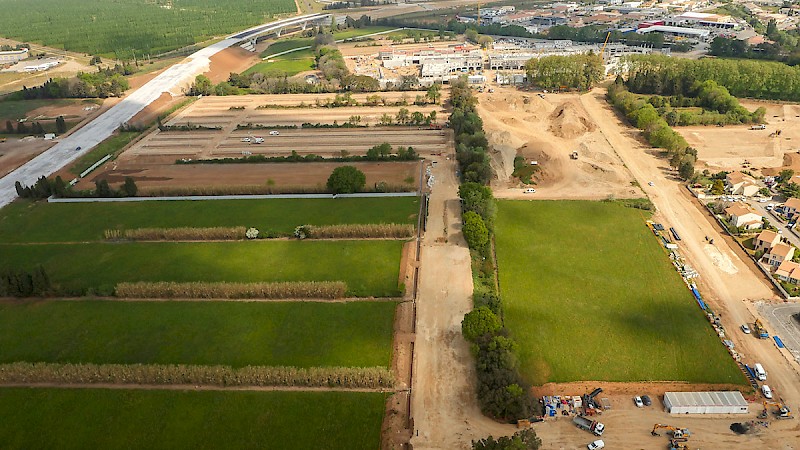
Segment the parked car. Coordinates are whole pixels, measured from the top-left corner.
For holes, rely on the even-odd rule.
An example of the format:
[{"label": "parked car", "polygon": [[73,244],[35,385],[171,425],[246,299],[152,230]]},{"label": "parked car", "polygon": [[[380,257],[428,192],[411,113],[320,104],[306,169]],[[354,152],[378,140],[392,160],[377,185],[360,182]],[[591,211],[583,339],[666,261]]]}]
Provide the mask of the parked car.
[{"label": "parked car", "polygon": [[645,406],[651,406],[652,404],[652,402],[649,396],[647,395],[643,395],[642,394],[641,399]]},{"label": "parked car", "polygon": [[654,182],[653,181],[649,181],[648,184],[650,186],[654,186]]},{"label": "parked car", "polygon": [[765,384],[761,386],[762,394],[763,394],[765,398],[770,399],[774,398],[773,397],[772,391],[768,385]]},{"label": "parked car", "polygon": [[642,408],[644,405],[641,397],[637,396],[633,399],[636,407]]},{"label": "parked car", "polygon": [[751,332],[751,330],[747,324],[742,324],[741,327],[742,332],[746,334],[750,334]]},{"label": "parked car", "polygon": [[274,136],[276,136],[280,134],[279,131],[276,131],[274,130],[269,132],[269,135]]},{"label": "parked car", "polygon": [[597,440],[587,445],[588,450],[595,450],[602,449],[606,446],[605,445],[603,440]]},{"label": "parked car", "polygon": [[528,193],[535,193],[536,191],[536,190],[532,188],[528,188],[523,191],[523,192],[527,194]]},{"label": "parked car", "polygon": [[768,201],[768,199],[766,198],[761,198],[757,201],[759,201],[759,203],[767,203]]}]

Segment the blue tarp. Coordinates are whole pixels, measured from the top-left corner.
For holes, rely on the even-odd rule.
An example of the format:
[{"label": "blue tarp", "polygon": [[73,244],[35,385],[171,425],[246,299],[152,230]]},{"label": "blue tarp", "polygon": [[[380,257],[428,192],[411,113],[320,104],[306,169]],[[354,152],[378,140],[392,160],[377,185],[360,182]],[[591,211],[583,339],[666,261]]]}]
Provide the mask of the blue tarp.
[{"label": "blue tarp", "polygon": [[706,310],[706,306],[701,297],[699,293],[695,287],[691,287],[692,294],[693,294],[702,310]]},{"label": "blue tarp", "polygon": [[750,366],[746,365],[744,366],[750,376],[750,377],[755,379],[756,376],[754,371]]},{"label": "blue tarp", "polygon": [[785,347],[782,341],[777,335],[773,335],[773,338],[778,348],[783,348]]}]

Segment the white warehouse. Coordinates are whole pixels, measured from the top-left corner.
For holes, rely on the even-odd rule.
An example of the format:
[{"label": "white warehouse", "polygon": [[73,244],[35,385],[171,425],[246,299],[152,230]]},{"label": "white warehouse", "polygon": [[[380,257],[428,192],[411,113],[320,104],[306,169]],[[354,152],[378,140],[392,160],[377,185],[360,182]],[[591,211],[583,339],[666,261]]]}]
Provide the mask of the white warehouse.
[{"label": "white warehouse", "polygon": [[748,413],[748,403],[739,391],[715,391],[711,392],[666,392],[664,396],[664,404],[668,413],[673,414],[744,414]]}]

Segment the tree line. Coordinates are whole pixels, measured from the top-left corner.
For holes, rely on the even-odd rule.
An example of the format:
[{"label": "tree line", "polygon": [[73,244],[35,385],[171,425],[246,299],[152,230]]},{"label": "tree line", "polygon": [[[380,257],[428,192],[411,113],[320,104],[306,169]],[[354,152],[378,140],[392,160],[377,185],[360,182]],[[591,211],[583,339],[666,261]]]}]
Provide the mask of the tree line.
[{"label": "tree line", "polygon": [[40,265],[32,270],[10,269],[5,269],[0,272],[0,297],[41,297],[46,296],[52,293],[52,286],[49,277],[44,268]]},{"label": "tree line", "polygon": [[67,125],[63,116],[58,116],[54,122],[54,128],[48,124],[43,124],[38,121],[31,122],[30,124],[24,121],[16,121],[16,128],[11,120],[7,120],[5,124],[5,134],[43,135],[49,131],[53,131],[58,134],[64,134],[67,130]]},{"label": "tree line", "polygon": [[800,67],[791,67],[777,62],[748,60],[731,60],[712,58],[706,58],[695,60],[672,58],[661,55],[636,55],[625,58],[625,76],[632,81],[631,88],[637,92],[670,96],[675,95],[690,96],[698,82],[711,80],[724,87],[735,97],[747,97],[763,99],[795,101],[800,100]]},{"label": "tree line", "polygon": [[132,177],[125,177],[123,184],[116,190],[111,188],[107,180],[101,179],[95,181],[95,189],[83,190],[76,190],[59,176],[54,179],[49,179],[45,176],[41,176],[33,185],[29,186],[23,184],[18,180],[15,184],[15,189],[18,196],[22,198],[37,199],[44,199],[53,196],[57,198],[69,198],[92,197],[104,198],[123,197],[132,197],[136,196],[138,192],[138,188]]},{"label": "tree line", "polygon": [[79,72],[75,78],[51,78],[40,86],[28,88],[24,85],[22,90],[10,95],[9,100],[49,99],[66,98],[96,98],[119,97],[129,88],[129,83],[124,76],[132,74],[134,70],[132,66],[116,64],[113,68],[99,68],[95,73]]},{"label": "tree line", "polygon": [[476,182],[482,184],[488,184],[492,176],[488,151],[488,142],[484,133],[482,120],[475,110],[478,101],[473,95],[465,79],[462,78],[451,83],[451,102],[453,110],[450,116],[449,125],[455,132],[456,154],[460,169],[462,180],[466,182]]},{"label": "tree line", "polygon": [[471,345],[471,350],[475,358],[478,383],[477,391],[479,403],[484,414],[498,420],[510,421],[530,417],[533,409],[533,401],[527,385],[519,372],[518,345],[504,326],[502,306],[495,282],[495,269],[492,256],[492,239],[496,206],[490,188],[479,183],[467,182],[458,187],[462,205],[463,234],[471,250],[475,287],[473,297],[474,309],[465,315],[462,324],[462,334]]},{"label": "tree line", "polygon": [[603,79],[605,72],[602,57],[591,53],[565,56],[556,55],[530,59],[525,66],[528,82],[537,86],[548,89],[568,88],[572,89],[587,90]]},{"label": "tree line", "polygon": [[552,40],[570,40],[578,42],[599,43],[604,43],[608,35],[608,43],[623,43],[628,45],[637,46],[645,45],[655,48],[662,48],[664,45],[663,33],[654,33],[640,34],[632,32],[628,33],[623,33],[615,29],[609,33],[607,26],[591,25],[580,27],[573,27],[565,25],[557,25],[551,27],[545,32],[536,35],[535,37]]}]

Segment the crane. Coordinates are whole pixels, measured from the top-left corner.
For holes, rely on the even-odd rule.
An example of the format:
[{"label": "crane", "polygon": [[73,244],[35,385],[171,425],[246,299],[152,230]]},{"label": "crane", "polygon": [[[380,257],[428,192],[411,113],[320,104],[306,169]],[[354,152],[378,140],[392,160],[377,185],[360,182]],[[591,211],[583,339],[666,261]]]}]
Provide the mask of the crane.
[{"label": "crane", "polygon": [[672,432],[673,438],[687,438],[692,434],[689,430],[685,428],[680,428],[669,425],[661,424],[655,424],[651,432],[652,436],[660,436],[657,432],[658,429],[665,429]]},{"label": "crane", "polygon": [[764,418],[768,417],[768,412],[770,407],[775,407],[776,409],[775,413],[778,419],[789,419],[793,417],[791,410],[782,402],[771,402],[763,400],[764,410],[759,417]]},{"label": "crane", "polygon": [[602,58],[611,34],[611,32],[609,31],[606,36],[605,40],[601,49],[600,56]]}]

